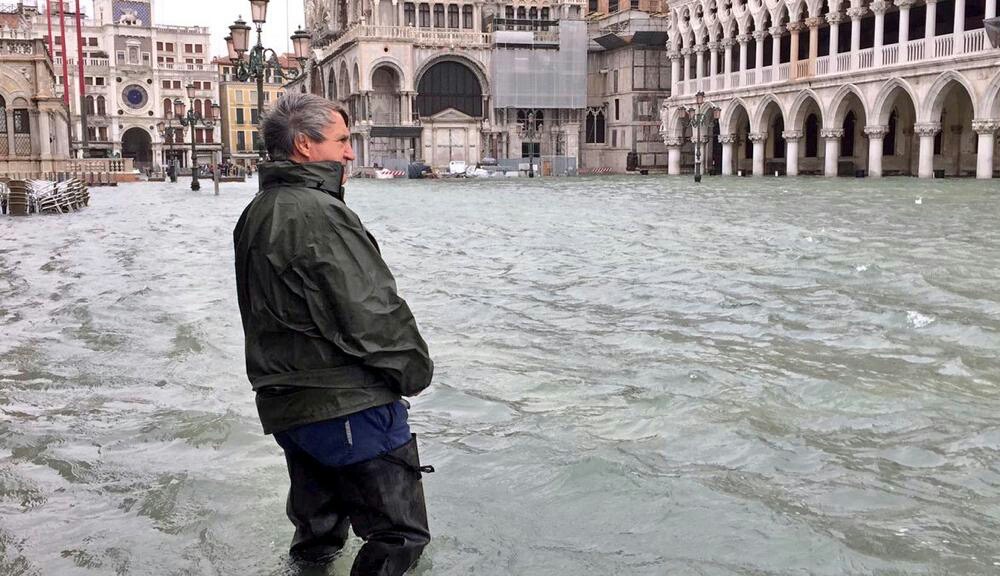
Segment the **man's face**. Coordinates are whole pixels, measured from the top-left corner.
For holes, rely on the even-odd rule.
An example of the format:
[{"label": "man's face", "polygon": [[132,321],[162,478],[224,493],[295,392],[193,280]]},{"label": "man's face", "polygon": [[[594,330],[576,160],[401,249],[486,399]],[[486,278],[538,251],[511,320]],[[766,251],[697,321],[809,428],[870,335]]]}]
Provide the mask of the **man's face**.
[{"label": "man's face", "polygon": [[[340,112],[333,111],[330,116],[331,120],[324,130],[325,141],[321,142],[314,141],[301,134],[296,142],[296,161],[305,162],[337,161],[345,166],[356,158],[350,142],[350,132]],[[346,182],[347,174],[346,169],[342,180]]]}]

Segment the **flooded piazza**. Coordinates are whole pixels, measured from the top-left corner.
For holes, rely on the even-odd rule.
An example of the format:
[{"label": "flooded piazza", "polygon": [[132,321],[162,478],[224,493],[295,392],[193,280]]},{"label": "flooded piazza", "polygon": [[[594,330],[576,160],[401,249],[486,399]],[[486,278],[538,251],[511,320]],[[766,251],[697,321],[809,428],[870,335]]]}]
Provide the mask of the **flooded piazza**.
[{"label": "flooded piazza", "polygon": [[[421,575],[698,575],[996,574],[1000,559],[1000,182],[971,180],[752,178],[611,177],[488,181],[351,181],[346,199],[374,234],[428,342],[437,369],[432,387],[412,401],[411,425],[421,438],[421,457],[438,470],[424,479],[433,540],[413,573]],[[285,555],[293,529],[283,513],[288,480],[281,449],[261,431],[246,374],[233,271],[232,228],[257,187],[254,182],[192,192],[184,182],[93,189],[89,208],[73,214],[0,219],[0,575],[291,574]],[[329,573],[346,575],[360,542],[355,538]]]}]

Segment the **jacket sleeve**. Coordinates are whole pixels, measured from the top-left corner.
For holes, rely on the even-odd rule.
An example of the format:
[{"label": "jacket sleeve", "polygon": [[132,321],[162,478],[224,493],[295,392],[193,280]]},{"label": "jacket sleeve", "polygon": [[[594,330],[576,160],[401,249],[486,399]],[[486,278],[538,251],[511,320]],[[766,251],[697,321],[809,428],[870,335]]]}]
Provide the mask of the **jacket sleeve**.
[{"label": "jacket sleeve", "polygon": [[310,314],[324,337],[344,352],[361,359],[362,363],[381,373],[397,393],[406,396],[416,395],[429,385],[433,374],[433,363],[408,305],[398,294],[393,276],[356,215],[343,204],[333,203],[325,206],[323,214],[310,214],[308,230],[303,236],[297,256],[291,264],[291,271],[301,277],[304,295]]}]

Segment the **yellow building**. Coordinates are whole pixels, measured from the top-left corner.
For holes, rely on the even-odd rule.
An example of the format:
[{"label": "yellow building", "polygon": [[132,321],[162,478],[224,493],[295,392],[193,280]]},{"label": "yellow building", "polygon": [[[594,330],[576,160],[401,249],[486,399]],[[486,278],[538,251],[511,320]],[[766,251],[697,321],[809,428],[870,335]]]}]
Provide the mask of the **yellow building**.
[{"label": "yellow building", "polygon": [[[213,60],[218,67],[220,78],[220,105],[223,160],[241,167],[255,166],[259,158],[257,147],[259,136],[258,128],[259,124],[257,102],[257,85],[255,80],[242,82],[236,77],[235,68],[229,58],[217,58]],[[264,104],[265,110],[284,93],[283,85],[269,77],[264,85]],[[297,69],[297,63],[292,54],[280,57],[281,65],[286,70]]]}]

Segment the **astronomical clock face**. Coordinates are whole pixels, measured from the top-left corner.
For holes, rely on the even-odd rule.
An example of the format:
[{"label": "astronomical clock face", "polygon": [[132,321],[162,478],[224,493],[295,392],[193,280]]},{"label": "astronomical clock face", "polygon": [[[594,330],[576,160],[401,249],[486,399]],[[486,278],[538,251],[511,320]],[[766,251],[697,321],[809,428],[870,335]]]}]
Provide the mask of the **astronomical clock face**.
[{"label": "astronomical clock face", "polygon": [[141,86],[133,84],[126,87],[122,93],[122,100],[126,106],[134,110],[139,110],[145,108],[148,102],[148,92]]}]

